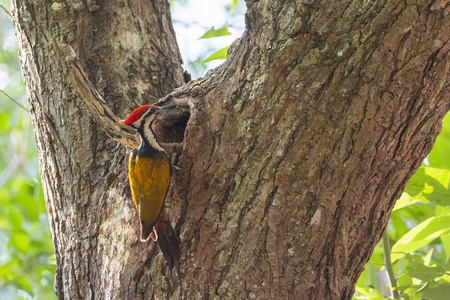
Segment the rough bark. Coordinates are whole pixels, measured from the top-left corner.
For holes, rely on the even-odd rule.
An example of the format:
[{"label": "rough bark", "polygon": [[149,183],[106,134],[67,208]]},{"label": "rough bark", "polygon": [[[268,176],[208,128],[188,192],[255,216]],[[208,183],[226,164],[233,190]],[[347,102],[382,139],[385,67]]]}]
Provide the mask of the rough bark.
[{"label": "rough bark", "polygon": [[165,1],[136,2],[112,1],[79,1],[34,3],[30,1],[14,1],[13,11],[25,81],[27,85],[57,263],[56,292],[59,299],[149,299],[204,299],[350,299],[357,279],[381,235],[393,206],[411,176],[430,150],[441,125],[440,121],[449,109],[449,10],[447,1],[355,1],[336,3],[309,1],[247,1],[246,32],[232,45],[227,62],[203,78],[187,85],[164,98],[165,103],[181,99],[190,104],[190,118],[184,135],[183,150],[166,205],[166,212],[180,233],[183,256],[180,276],[167,279],[164,267],[165,263],[154,244],[138,242],[138,222],[128,189],[125,147],[110,139],[89,117],[69,81],[64,63],[56,53],[51,38],[72,45],[91,80],[114,113],[123,117],[134,107],[145,102],[154,102],[182,83],[180,61]]},{"label": "rough bark", "polygon": [[179,54],[171,24],[168,2],[164,1],[150,1],[146,3],[139,1],[71,1],[63,2],[41,1],[13,1],[13,12],[24,79],[28,89],[28,97],[32,114],[44,191],[46,198],[57,264],[55,283],[56,295],[61,299],[90,299],[131,298],[144,290],[151,294],[150,277],[142,275],[152,266],[147,262],[156,252],[153,244],[143,244],[138,241],[138,223],[135,210],[131,203],[127,175],[127,156],[125,147],[110,139],[92,120],[71,86],[65,67],[53,42],[54,37],[60,42],[70,43],[77,52],[91,80],[104,97],[109,107],[122,118],[138,105],[154,102],[183,83]]}]

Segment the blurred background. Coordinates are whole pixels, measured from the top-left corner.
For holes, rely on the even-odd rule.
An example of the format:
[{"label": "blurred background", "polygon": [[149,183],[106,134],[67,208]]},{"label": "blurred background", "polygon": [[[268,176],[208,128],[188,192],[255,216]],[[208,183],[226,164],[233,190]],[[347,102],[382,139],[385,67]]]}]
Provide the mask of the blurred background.
[{"label": "blurred background", "polygon": [[[39,168],[25,88],[22,81],[12,21],[7,12],[11,9],[8,0],[0,0],[6,11],[0,8],[0,198],[0,299],[55,299],[53,284],[55,262],[44,198],[40,181]],[[386,268],[394,272],[399,293],[406,299],[446,299],[450,292],[449,260],[450,254],[450,118],[448,114],[444,121],[444,128],[431,153],[409,184],[406,191],[394,209],[388,228],[389,238],[391,245],[388,252],[384,252],[381,243],[377,246],[356,287],[355,299],[384,299],[391,294]],[[244,20],[245,4],[243,0],[172,0],[171,4],[174,26],[184,62],[184,68],[190,72],[193,79],[203,76],[207,70],[220,65],[226,56],[226,49],[244,31]],[[384,259],[388,254],[392,259],[392,264],[386,265]]]},{"label": "blurred background", "polygon": [[[31,294],[37,299],[54,299],[53,279],[55,271],[54,256],[44,198],[40,181],[39,168],[30,115],[26,98],[25,88],[22,81],[20,65],[17,55],[16,42],[10,16],[2,8],[0,10],[0,150],[0,299],[31,299]],[[0,3],[9,10],[9,1],[1,0]],[[9,97],[13,98],[17,103],[13,102]]]}]

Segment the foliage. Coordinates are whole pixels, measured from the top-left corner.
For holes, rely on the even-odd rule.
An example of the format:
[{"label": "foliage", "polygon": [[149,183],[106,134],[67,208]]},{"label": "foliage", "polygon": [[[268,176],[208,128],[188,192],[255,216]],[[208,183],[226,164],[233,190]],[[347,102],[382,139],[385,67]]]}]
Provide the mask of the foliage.
[{"label": "foliage", "polygon": [[212,28],[209,30],[198,39],[202,39],[216,37],[231,35],[231,34],[228,30],[227,26],[217,29],[213,28],[215,27],[213,25]]},{"label": "foliage", "polygon": [[233,2],[229,9],[229,11],[232,11],[236,6],[238,4],[239,0],[233,0]]},{"label": "foliage", "polygon": [[[241,35],[244,30],[244,22],[245,2],[237,0],[220,0],[216,1],[198,0],[190,0],[188,5],[186,5],[187,0],[175,0],[172,6],[172,15],[177,38],[184,61],[186,62],[184,66],[191,75],[193,79],[203,76],[207,70],[219,66],[227,56],[227,50],[230,44]],[[214,14],[210,13],[214,10]]]},{"label": "foliage", "polygon": [[[227,26],[221,27],[223,28],[215,29],[213,25],[212,28],[203,34],[199,39],[204,39],[216,37],[226,36],[231,34],[228,30]],[[212,54],[204,60],[199,63],[199,64],[203,64],[214,60],[225,60],[227,57],[227,52],[230,46],[227,46],[223,48],[218,50]]]},{"label": "foliage", "polygon": [[443,119],[443,129],[425,163],[410,180],[403,195],[397,202],[387,228],[390,241],[393,245],[390,254],[393,264],[384,266],[382,247],[381,242],[377,245],[371,258],[360,278],[356,286],[355,299],[384,299],[391,296],[385,268],[392,267],[396,277],[397,289],[401,299],[422,299],[439,300],[449,299],[450,291],[450,167],[449,163],[450,143],[450,114]]},{"label": "foliage", "polygon": [[204,61],[200,62],[200,64],[206,63],[214,60],[225,59],[227,58],[227,52],[229,48],[229,46],[227,46],[215,52],[205,59]]},{"label": "foliage", "polygon": [[[53,280],[55,270],[53,248],[50,236],[50,232],[42,188],[39,181],[38,164],[32,130],[30,114],[1,93],[0,98],[1,105],[0,116],[0,147],[4,150],[0,152],[0,215],[0,299],[55,299]],[[10,18],[4,11],[0,10],[0,81],[0,88],[22,105],[27,107],[24,86],[22,82],[20,68],[14,38],[14,33]],[[7,1],[0,1],[5,7],[9,6]]]}]

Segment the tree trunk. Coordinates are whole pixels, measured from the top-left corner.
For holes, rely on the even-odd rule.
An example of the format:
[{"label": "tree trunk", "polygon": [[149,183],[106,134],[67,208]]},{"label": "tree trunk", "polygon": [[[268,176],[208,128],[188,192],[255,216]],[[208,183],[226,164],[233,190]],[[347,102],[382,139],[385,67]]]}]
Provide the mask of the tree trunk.
[{"label": "tree trunk", "polygon": [[183,87],[165,99],[185,99],[190,105],[190,118],[184,134],[183,149],[166,204],[166,213],[179,233],[182,246],[181,274],[168,279],[164,261],[156,244],[139,242],[139,222],[131,198],[127,175],[127,150],[104,133],[89,116],[68,79],[66,67],[57,54],[53,38],[74,48],[89,77],[115,114],[123,118],[137,105],[154,102],[182,84],[182,68],[166,1],[91,1],[44,2],[14,0],[14,17],[21,61],[30,104],[57,265],[55,288],[58,299],[265,299],[351,299],[356,282],[382,233],[394,204],[411,176],[429,152],[441,126],[441,120],[449,109],[449,21],[447,1],[424,2],[356,1],[329,4],[316,1],[247,1],[246,32],[230,48],[228,61],[205,77]]}]

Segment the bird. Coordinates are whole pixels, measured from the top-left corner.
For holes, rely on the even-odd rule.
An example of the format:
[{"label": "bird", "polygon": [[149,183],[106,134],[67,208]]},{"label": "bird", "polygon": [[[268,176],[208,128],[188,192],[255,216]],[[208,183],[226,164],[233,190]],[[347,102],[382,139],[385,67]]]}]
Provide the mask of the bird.
[{"label": "bird", "polygon": [[170,277],[174,266],[179,271],[179,265],[181,252],[178,238],[169,221],[161,219],[161,214],[170,185],[173,169],[172,163],[167,154],[158,141],[156,134],[152,127],[156,117],[159,112],[164,109],[164,106],[160,107],[155,105],[144,105],[136,108],[123,122],[124,125],[130,126],[136,129],[140,137],[141,141],[140,146],[132,151],[129,158],[129,179],[133,200],[139,215],[141,228],[140,241],[147,242],[150,238],[157,242],[167,262]]}]

